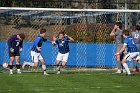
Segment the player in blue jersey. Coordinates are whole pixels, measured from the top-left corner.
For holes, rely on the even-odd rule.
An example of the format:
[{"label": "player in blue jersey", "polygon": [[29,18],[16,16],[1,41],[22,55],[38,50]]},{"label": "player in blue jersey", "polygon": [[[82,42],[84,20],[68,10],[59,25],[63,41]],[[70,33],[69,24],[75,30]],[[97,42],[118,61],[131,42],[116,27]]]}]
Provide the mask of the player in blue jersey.
[{"label": "player in blue jersey", "polygon": [[135,43],[134,42],[132,37],[130,36],[129,35],[129,31],[128,30],[124,30],[123,32],[124,42],[123,47],[114,55],[118,55],[121,54],[127,47],[127,52],[128,52],[122,60],[122,63],[126,71],[128,76],[131,76],[132,75],[129,69],[127,63],[126,65],[127,61],[135,59],[140,53],[138,50],[138,49]]},{"label": "player in blue jersey", "polygon": [[8,47],[10,59],[10,62],[9,66],[10,70],[10,74],[13,74],[13,66],[14,58],[16,60],[16,64],[17,72],[19,75],[21,73],[20,68],[20,52],[22,51],[23,43],[24,38],[25,40],[25,36],[22,32],[21,34],[14,35],[9,38],[8,41]]},{"label": "player in blue jersey", "polygon": [[[123,45],[123,41],[122,32],[123,32],[122,27],[122,23],[120,22],[116,22],[112,31],[110,34],[110,36],[115,36],[116,38],[115,42],[116,40],[116,44],[115,53],[116,53],[121,49]],[[126,71],[124,70],[121,62],[121,61],[123,57],[123,53],[122,53],[118,55],[116,55],[116,57],[117,65],[118,69],[116,73],[121,73]]]},{"label": "player in blue jersey", "polygon": [[48,41],[48,40],[43,37],[46,35],[46,29],[40,29],[40,35],[38,35],[34,41],[33,46],[31,50],[32,61],[35,63],[29,62],[24,62],[22,66],[23,70],[24,69],[26,65],[33,66],[35,68],[39,67],[38,66],[38,65],[39,60],[42,64],[42,68],[44,72],[44,75],[48,75],[46,72],[46,65],[44,60],[41,54],[41,51],[42,43]]},{"label": "player in blue jersey", "polygon": [[63,32],[61,32],[60,31],[59,36],[58,38],[54,37],[53,38],[52,44],[54,45],[57,44],[58,46],[58,51],[59,51],[56,59],[56,63],[57,69],[56,67],[57,73],[58,74],[60,74],[60,61],[62,61],[62,68],[64,68],[66,64],[69,54],[70,49],[69,48],[69,42],[73,41],[71,42],[75,41],[74,40],[72,37],[68,36]]}]

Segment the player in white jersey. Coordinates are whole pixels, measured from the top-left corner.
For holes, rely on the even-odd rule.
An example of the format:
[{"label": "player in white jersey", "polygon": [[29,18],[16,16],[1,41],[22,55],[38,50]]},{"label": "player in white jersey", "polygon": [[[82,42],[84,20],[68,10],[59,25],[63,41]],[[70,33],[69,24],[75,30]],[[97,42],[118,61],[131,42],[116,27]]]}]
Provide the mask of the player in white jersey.
[{"label": "player in white jersey", "polygon": [[[137,26],[136,24],[135,31],[131,32],[131,37],[132,35],[133,40],[135,43],[139,51],[140,51],[140,26],[138,24]],[[132,71],[137,72],[139,72],[139,70],[137,66],[137,62],[135,61],[133,65],[134,66]]]}]

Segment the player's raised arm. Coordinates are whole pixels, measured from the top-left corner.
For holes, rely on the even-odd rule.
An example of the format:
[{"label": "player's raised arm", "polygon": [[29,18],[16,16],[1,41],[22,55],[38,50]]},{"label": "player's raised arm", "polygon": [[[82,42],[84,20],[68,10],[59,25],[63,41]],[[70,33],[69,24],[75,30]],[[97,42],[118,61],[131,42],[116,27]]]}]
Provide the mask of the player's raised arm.
[{"label": "player's raised arm", "polygon": [[55,34],[53,37],[52,44],[52,45],[56,45],[56,41],[57,39]]},{"label": "player's raised arm", "polygon": [[66,34],[65,33],[65,37],[67,37],[71,40],[68,41],[73,42],[74,42],[74,39]]},{"label": "player's raised arm", "polygon": [[114,36],[115,34],[115,30],[117,29],[117,25],[116,24],[110,34],[110,36]]}]

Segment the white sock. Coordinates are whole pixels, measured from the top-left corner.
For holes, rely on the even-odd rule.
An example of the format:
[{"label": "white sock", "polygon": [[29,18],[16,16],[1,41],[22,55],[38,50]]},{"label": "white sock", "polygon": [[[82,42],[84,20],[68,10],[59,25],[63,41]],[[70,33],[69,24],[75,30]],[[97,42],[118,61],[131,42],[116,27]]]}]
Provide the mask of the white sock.
[{"label": "white sock", "polygon": [[14,69],[10,69],[10,72],[14,71],[12,70]]},{"label": "white sock", "polygon": [[60,67],[59,65],[56,69],[56,71],[60,71]]},{"label": "white sock", "polygon": [[20,72],[20,69],[17,69],[17,72]]},{"label": "white sock", "polygon": [[30,62],[25,62],[25,65],[34,66],[34,63]]},{"label": "white sock", "polygon": [[132,74],[131,73],[129,69],[127,64],[125,63],[123,63],[123,65],[125,69],[128,74]]},{"label": "white sock", "polygon": [[46,65],[42,65],[43,72],[44,71],[46,71]]}]

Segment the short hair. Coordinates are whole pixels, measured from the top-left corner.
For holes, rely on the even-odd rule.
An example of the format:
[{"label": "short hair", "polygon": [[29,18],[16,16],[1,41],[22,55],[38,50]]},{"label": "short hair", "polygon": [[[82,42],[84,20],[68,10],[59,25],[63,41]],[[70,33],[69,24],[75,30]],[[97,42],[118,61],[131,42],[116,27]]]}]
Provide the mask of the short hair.
[{"label": "short hair", "polygon": [[18,34],[23,41],[25,38],[25,34],[23,33],[19,33],[21,34]]},{"label": "short hair", "polygon": [[140,26],[138,25],[136,25],[135,29],[139,31],[140,31]]},{"label": "short hair", "polygon": [[65,32],[63,31],[58,33],[60,34],[58,35],[62,34],[65,35]]},{"label": "short hair", "polygon": [[41,30],[40,28],[40,34],[46,33],[46,29],[42,28]]},{"label": "short hair", "polygon": [[128,36],[129,36],[129,31],[127,30],[123,30],[123,33],[121,34]]},{"label": "short hair", "polygon": [[120,29],[122,29],[122,23],[120,22],[116,22],[115,25],[119,26]]}]

